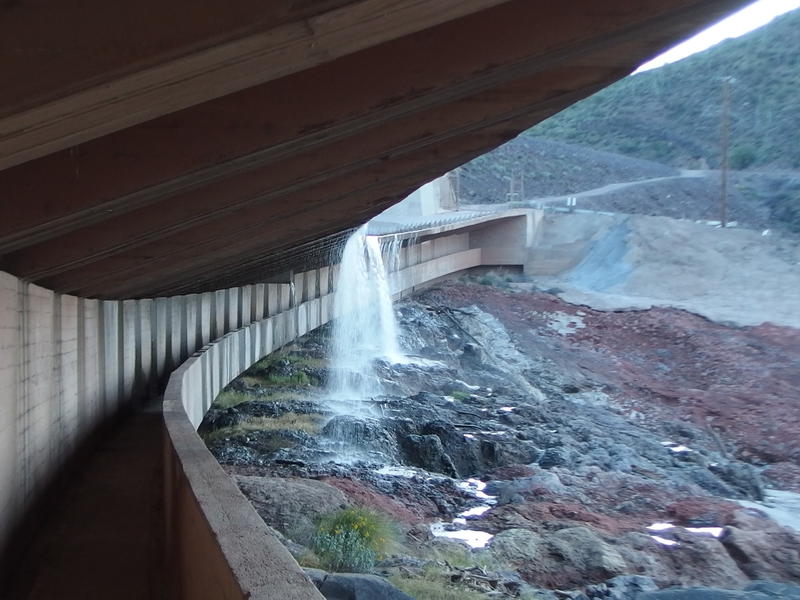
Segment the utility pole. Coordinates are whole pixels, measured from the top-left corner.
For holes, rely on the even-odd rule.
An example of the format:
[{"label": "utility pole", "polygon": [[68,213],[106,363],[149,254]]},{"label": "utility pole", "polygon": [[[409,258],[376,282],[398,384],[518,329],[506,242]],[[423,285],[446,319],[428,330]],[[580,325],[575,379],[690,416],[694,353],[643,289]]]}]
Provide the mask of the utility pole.
[{"label": "utility pole", "polygon": [[525,200],[524,183],[524,174],[522,166],[517,163],[512,169],[511,177],[509,183],[509,192],[507,195],[507,201],[512,202]]},{"label": "utility pole", "polygon": [[730,118],[730,98],[731,92],[730,87],[731,81],[731,77],[726,77],[723,81],[723,96],[721,116],[721,157],[720,174],[721,178],[720,197],[720,220],[722,229],[727,226],[727,198],[729,158]]},{"label": "utility pole", "polygon": [[461,184],[461,168],[457,166],[457,168],[449,172],[448,175],[452,197],[452,210],[456,211],[460,210]]}]

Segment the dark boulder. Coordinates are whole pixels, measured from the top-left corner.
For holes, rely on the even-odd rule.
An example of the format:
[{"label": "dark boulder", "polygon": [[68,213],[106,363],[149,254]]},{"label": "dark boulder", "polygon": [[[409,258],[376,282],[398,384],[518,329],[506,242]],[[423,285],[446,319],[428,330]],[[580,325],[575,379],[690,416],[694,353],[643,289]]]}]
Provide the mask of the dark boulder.
[{"label": "dark boulder", "polygon": [[538,463],[540,467],[548,469],[554,467],[568,466],[571,461],[570,453],[567,449],[560,447],[552,447],[545,450],[545,451],[539,459]]},{"label": "dark boulder", "polygon": [[409,435],[402,439],[401,445],[407,463],[432,472],[441,473],[453,477],[458,477],[458,473],[450,457],[444,450],[442,442],[438,436],[430,434],[431,435]]},{"label": "dark boulder", "polygon": [[584,594],[591,599],[618,600],[629,600],[638,597],[638,595],[644,592],[657,591],[658,587],[651,577],[635,575],[621,575],[608,580],[602,583],[589,586],[584,590]]},{"label": "dark boulder", "polygon": [[329,573],[315,569],[305,569],[306,573],[315,585],[327,600],[414,600],[412,597],[399,590],[385,579],[375,575],[344,573]]},{"label": "dark boulder", "polygon": [[388,457],[395,457],[398,450],[394,435],[377,419],[369,418],[362,418],[346,415],[339,415],[332,418],[324,427],[322,433],[330,439],[363,451],[377,452]]},{"label": "dark boulder", "polygon": [[[450,423],[440,420],[427,422],[421,429],[422,435],[434,435],[439,438],[443,446],[447,449],[447,453],[456,469],[457,476],[466,477],[473,476],[485,470],[485,457],[481,451],[481,444],[476,438],[467,438]],[[487,454],[491,455],[491,449],[487,448]],[[490,466],[496,466],[493,462]]]}]

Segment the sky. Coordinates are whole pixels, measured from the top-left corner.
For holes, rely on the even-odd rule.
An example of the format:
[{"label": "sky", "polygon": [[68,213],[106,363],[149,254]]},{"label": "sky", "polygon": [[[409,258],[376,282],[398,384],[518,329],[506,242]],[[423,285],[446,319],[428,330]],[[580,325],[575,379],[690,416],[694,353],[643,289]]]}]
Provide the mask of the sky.
[{"label": "sky", "polygon": [[676,61],[706,49],[726,39],[740,36],[767,23],[776,16],[800,7],[800,0],[758,0],[706,29],[689,39],[639,67],[636,72],[639,72],[659,67],[665,64]]}]

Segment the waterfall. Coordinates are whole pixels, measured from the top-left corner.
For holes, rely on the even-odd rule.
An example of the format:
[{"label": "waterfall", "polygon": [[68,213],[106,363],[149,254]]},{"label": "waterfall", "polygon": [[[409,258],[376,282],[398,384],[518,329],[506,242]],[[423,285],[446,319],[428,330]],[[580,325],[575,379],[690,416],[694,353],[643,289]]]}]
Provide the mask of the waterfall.
[{"label": "waterfall", "polygon": [[[356,231],[347,241],[342,256],[334,302],[334,318],[331,346],[331,367],[328,385],[328,392],[335,406],[345,412],[363,412],[363,402],[381,393],[380,381],[375,370],[375,361],[400,362],[403,357],[398,344],[397,327],[388,279],[378,237],[368,236],[366,225]],[[393,243],[390,249],[396,252],[399,244]]]}]

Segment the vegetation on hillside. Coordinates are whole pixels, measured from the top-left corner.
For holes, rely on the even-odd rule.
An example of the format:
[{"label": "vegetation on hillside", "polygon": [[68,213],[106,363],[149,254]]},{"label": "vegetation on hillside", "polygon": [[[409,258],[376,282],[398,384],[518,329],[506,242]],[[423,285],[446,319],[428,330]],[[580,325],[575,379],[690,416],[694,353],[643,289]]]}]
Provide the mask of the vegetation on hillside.
[{"label": "vegetation on hillside", "polygon": [[731,167],[738,169],[763,166],[787,169],[800,168],[800,146],[795,139],[800,126],[800,95],[797,90],[800,74],[800,9],[775,19],[768,25],[739,38],[726,41],[704,52],[663,67],[628,77],[543,122],[526,134],[561,140],[681,167],[718,167],[720,162],[721,113],[723,102],[723,80],[730,77],[730,129]]},{"label": "vegetation on hillside", "polygon": [[[375,560],[380,557],[394,541],[397,534],[392,524],[386,516],[375,511],[360,507],[350,507],[323,516],[316,524],[316,529],[311,538],[311,545],[316,559],[316,565],[330,571],[343,572],[370,572],[374,566]],[[306,562],[315,563],[307,558]]]},{"label": "vegetation on hillside", "polygon": [[525,135],[516,138],[488,153],[476,158],[461,168],[461,189],[465,203],[489,204],[508,201],[510,182],[516,171],[524,176],[524,198],[564,195],[622,181],[632,181],[676,175],[679,171],[665,165],[556,141]]}]

